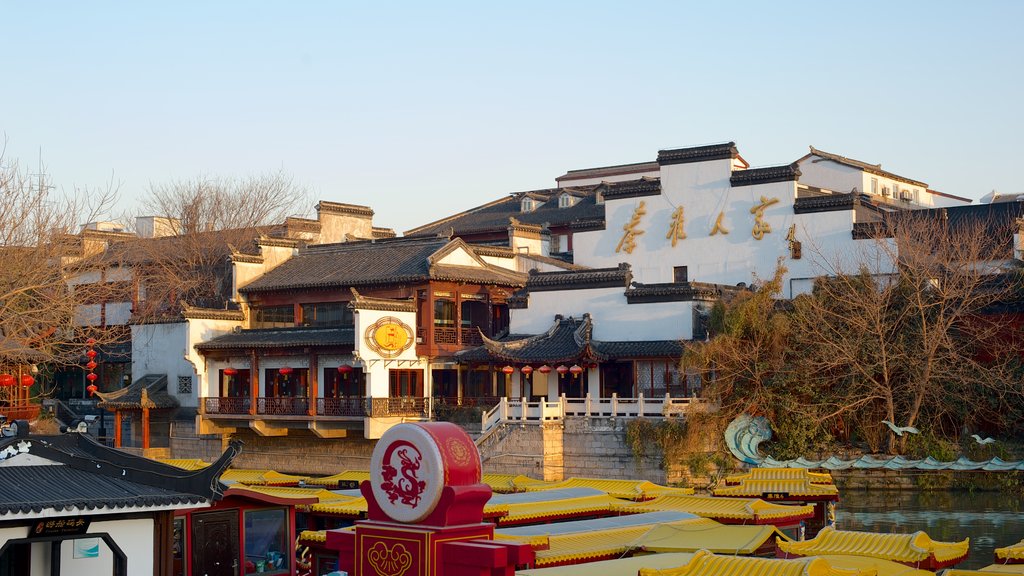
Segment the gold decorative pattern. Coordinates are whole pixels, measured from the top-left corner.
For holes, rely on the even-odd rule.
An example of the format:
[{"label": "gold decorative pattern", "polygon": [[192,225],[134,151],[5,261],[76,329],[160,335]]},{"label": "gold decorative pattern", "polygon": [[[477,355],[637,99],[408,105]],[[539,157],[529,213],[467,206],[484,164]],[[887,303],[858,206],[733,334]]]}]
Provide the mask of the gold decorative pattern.
[{"label": "gold decorative pattern", "polygon": [[636,236],[644,234],[644,231],[636,229],[640,224],[642,216],[646,214],[645,202],[641,201],[635,209],[629,222],[623,226],[624,234],[620,240],[615,250],[616,254],[624,250],[628,254],[632,253],[636,246]]},{"label": "gold decorative pattern", "polygon": [[412,329],[398,318],[386,315],[367,328],[364,334],[364,340],[367,346],[383,358],[395,358],[412,346],[414,340]]},{"label": "gold decorative pattern", "polygon": [[729,234],[729,230],[725,228],[722,222],[724,215],[724,211],[720,212],[716,219],[715,223],[709,235],[709,236],[713,236],[719,233],[725,235]]},{"label": "gold decorative pattern", "polygon": [[683,207],[679,205],[673,212],[671,218],[671,224],[670,229],[665,238],[671,240],[671,246],[676,247],[678,240],[687,238],[684,228],[685,220]]},{"label": "gold decorative pattern", "polygon": [[750,213],[755,215],[755,223],[752,229],[752,235],[755,240],[760,240],[768,233],[772,231],[771,225],[763,220],[764,210],[770,206],[779,202],[778,198],[768,198],[761,195],[761,203],[751,208]]},{"label": "gold decorative pattern", "polygon": [[453,461],[461,466],[469,465],[470,461],[470,451],[463,441],[461,439],[454,437],[450,437],[445,441],[446,448]]},{"label": "gold decorative pattern", "polygon": [[389,547],[383,542],[377,541],[367,553],[367,559],[371,567],[375,570],[376,576],[403,576],[412,564],[412,555],[401,542]]}]

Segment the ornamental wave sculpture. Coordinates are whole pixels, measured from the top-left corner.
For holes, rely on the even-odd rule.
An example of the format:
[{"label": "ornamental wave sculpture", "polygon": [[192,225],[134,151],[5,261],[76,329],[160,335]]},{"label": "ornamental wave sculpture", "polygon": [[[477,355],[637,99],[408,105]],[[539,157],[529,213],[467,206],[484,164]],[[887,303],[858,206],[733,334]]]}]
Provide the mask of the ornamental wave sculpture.
[{"label": "ornamental wave sculpture", "polygon": [[975,461],[963,456],[953,461],[941,461],[931,457],[920,459],[909,459],[902,456],[883,458],[866,455],[856,459],[841,459],[835,455],[823,460],[813,460],[802,457],[783,461],[759,454],[759,444],[772,438],[771,428],[766,418],[742,414],[732,421],[727,427],[724,434],[727,447],[736,458],[751,466],[778,468],[821,468],[829,470],[864,469],[878,469],[901,470],[908,469],[969,471],[973,470],[990,471],[1005,471],[1024,470],[1024,461],[1005,461],[997,457],[983,461]]}]

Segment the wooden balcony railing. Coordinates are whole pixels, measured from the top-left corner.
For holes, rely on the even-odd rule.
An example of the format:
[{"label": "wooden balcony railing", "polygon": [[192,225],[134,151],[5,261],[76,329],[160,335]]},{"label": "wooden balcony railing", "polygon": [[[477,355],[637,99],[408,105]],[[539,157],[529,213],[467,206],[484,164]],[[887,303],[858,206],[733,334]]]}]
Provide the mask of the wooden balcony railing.
[{"label": "wooden balcony railing", "polygon": [[248,397],[207,397],[203,399],[204,412],[208,414],[248,414],[252,400]]},{"label": "wooden balcony railing", "polygon": [[338,416],[363,417],[367,415],[366,402],[364,398],[360,397],[343,397],[339,398],[317,398],[317,415],[328,416]]},{"label": "wooden balcony railing", "polygon": [[309,407],[309,399],[305,397],[262,397],[257,399],[257,414],[266,415],[308,415]]},{"label": "wooden balcony railing", "polygon": [[373,417],[386,417],[397,416],[427,418],[431,417],[431,399],[419,397],[398,397],[394,398],[369,398],[369,415]]}]

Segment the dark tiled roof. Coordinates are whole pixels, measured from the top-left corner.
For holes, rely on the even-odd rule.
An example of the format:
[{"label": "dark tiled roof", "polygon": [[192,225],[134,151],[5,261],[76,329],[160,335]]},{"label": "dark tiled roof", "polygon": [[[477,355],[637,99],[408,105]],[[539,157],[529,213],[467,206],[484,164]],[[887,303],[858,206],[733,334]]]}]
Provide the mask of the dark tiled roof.
[{"label": "dark tiled roof", "polygon": [[332,328],[316,327],[295,327],[290,328],[255,329],[243,330],[220,336],[196,345],[195,349],[202,351],[248,349],[287,348],[322,346],[354,346],[354,327],[336,327]]},{"label": "dark tiled roof", "polygon": [[677,341],[639,341],[635,342],[617,341],[607,342],[592,339],[593,327],[589,313],[579,319],[557,316],[551,328],[545,333],[527,336],[511,335],[501,340],[494,340],[484,337],[484,346],[458,352],[454,355],[459,362],[504,362],[522,364],[553,364],[592,360],[603,361],[625,358],[660,357],[681,357],[683,344]]},{"label": "dark tiled roof", "polygon": [[66,466],[41,465],[37,466],[9,466],[0,468],[0,513],[29,513],[51,508],[61,511],[77,508],[82,510],[111,509],[205,503],[206,499],[198,495],[184,493],[120,479],[87,474]]},{"label": "dark tiled roof", "polygon": [[247,294],[305,288],[339,288],[373,286],[423,282],[430,279],[516,285],[522,285],[525,279],[523,275],[498,267],[484,264],[483,268],[431,264],[430,256],[452,242],[446,238],[432,237],[419,237],[308,246],[284,263],[238,291]]},{"label": "dark tiled roof", "polygon": [[657,162],[641,162],[639,163],[634,163],[611,166],[599,167],[584,169],[570,170],[565,174],[556,178],[556,182],[560,182],[564,180],[575,180],[631,174],[644,172],[659,171],[659,166]]},{"label": "dark tiled roof", "polygon": [[[503,231],[508,228],[510,216],[523,224],[544,225],[551,227],[568,226],[579,221],[604,220],[604,206],[596,204],[593,192],[595,186],[575,188],[576,192],[585,193],[585,197],[581,198],[570,207],[562,208],[558,207],[558,195],[567,189],[548,189],[514,194],[506,198],[468,210],[460,214],[407,231],[406,236],[434,235],[453,229],[455,235],[493,231]],[[525,194],[546,200],[532,212],[521,212],[521,197]]]},{"label": "dark tiled roof", "polygon": [[[0,458],[16,458],[26,453],[51,461],[56,464],[0,467],[0,513],[36,513],[52,508],[59,510],[78,508],[89,510],[200,504],[220,498],[225,486],[219,482],[219,477],[241,450],[241,442],[233,441],[217,461],[201,470],[187,471],[101,445],[87,435],[70,433],[57,436],[31,436],[0,439]],[[14,455],[3,454],[14,451]]]},{"label": "dark tiled roof", "polygon": [[611,288],[615,287],[624,288],[628,286],[632,278],[631,270],[629,264],[623,263],[614,268],[599,268],[552,272],[541,272],[531,271],[526,285],[529,292],[551,291],[569,289]]},{"label": "dark tiled roof", "polygon": [[652,196],[661,194],[661,184],[659,178],[645,177],[641,179],[621,182],[610,182],[602,183],[598,190],[606,200]]},{"label": "dark tiled roof", "polygon": [[708,301],[718,300],[724,290],[728,290],[729,288],[711,284],[682,282],[680,283],[646,284],[635,284],[625,291],[628,304],[640,303],[701,300]]},{"label": "dark tiled roof", "polygon": [[794,213],[798,214],[824,212],[847,210],[852,210],[859,201],[858,194],[852,193],[836,193],[830,195],[799,197],[794,201]]},{"label": "dark tiled roof", "polygon": [[180,406],[179,401],[166,391],[167,375],[146,375],[125,388],[111,392],[96,392],[101,399],[96,406],[111,410],[138,410],[143,408],[154,409],[174,409]]},{"label": "dark tiled roof", "polygon": [[788,181],[797,181],[801,175],[797,163],[787,165],[757,168],[734,171],[730,178],[730,182],[733,187],[754,185]]},{"label": "dark tiled roof", "polygon": [[657,161],[660,166],[688,163],[700,162],[723,159],[731,159],[739,155],[734,142],[725,143],[659,151]]},{"label": "dark tiled roof", "polygon": [[190,319],[212,319],[219,320],[240,321],[244,321],[244,313],[239,309],[219,309],[196,307],[192,306],[185,302],[182,302],[182,317]]},{"label": "dark tiled roof", "polygon": [[824,159],[829,160],[845,165],[863,170],[867,172],[910,184],[927,188],[926,183],[900,176],[882,169],[881,164],[872,164],[835,154],[822,151],[810,146],[810,152],[801,159],[802,160],[810,156],[817,156]]},{"label": "dark tiled roof", "polygon": [[393,299],[362,296],[355,288],[351,288],[353,299],[349,304],[349,308],[363,310],[372,310],[398,312],[416,312],[416,305],[414,301],[410,299]]},{"label": "dark tiled roof", "polygon": [[345,214],[367,217],[371,217],[375,214],[372,209],[366,206],[326,201],[320,201],[316,207],[317,213],[321,212]]},{"label": "dark tiled roof", "polygon": [[675,340],[659,340],[655,341],[601,341],[599,347],[602,353],[610,360],[635,358],[656,357],[681,358],[684,348],[683,342]]}]

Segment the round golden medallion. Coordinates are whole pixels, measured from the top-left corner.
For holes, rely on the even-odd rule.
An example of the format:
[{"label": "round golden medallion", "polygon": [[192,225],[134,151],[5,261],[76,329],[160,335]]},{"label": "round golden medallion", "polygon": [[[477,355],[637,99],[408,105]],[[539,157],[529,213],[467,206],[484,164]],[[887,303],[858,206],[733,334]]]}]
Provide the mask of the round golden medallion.
[{"label": "round golden medallion", "polygon": [[391,316],[380,319],[366,329],[364,338],[368,347],[384,358],[395,358],[413,345],[413,333],[411,328],[399,319]]}]

